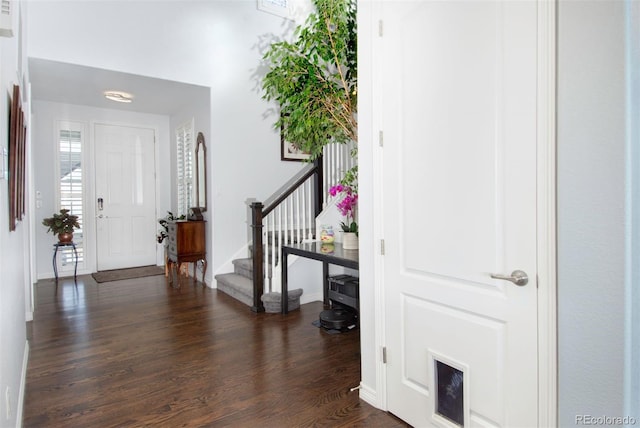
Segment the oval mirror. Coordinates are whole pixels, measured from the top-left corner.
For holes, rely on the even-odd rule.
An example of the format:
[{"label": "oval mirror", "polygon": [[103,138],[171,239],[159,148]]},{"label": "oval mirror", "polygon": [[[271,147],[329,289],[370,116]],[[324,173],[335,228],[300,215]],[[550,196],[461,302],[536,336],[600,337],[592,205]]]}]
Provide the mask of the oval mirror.
[{"label": "oval mirror", "polygon": [[196,184],[195,189],[195,198],[196,206],[202,211],[207,211],[207,201],[206,194],[207,196],[206,169],[206,149],[204,136],[202,132],[198,132],[195,153],[196,156],[195,171]]}]

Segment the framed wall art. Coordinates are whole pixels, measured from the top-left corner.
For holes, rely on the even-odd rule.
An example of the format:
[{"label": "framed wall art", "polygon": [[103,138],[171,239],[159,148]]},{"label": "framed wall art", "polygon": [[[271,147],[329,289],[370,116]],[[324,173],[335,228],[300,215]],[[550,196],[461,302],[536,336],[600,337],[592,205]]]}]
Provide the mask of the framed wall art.
[{"label": "framed wall art", "polygon": [[22,110],[20,89],[18,85],[14,85],[10,104],[9,117],[8,166],[9,206],[9,230],[14,231],[16,227],[16,223],[22,220],[25,212],[26,146],[26,136],[27,132],[24,114]]},{"label": "framed wall art", "polygon": [[310,153],[301,150],[295,147],[295,145],[290,142],[285,140],[284,135],[282,128],[280,133],[281,137],[281,161],[305,161],[310,159]]}]

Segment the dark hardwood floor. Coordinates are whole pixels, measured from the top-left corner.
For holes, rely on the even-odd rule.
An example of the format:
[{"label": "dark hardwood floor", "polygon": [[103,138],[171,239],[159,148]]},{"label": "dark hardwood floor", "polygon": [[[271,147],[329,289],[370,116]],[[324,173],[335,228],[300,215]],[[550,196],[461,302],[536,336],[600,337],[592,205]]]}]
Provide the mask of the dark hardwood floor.
[{"label": "dark hardwood floor", "polygon": [[98,284],[89,276],[80,276],[77,285],[70,279],[40,281],[37,285],[34,321],[29,324],[30,357],[28,365],[23,427],[307,427],[399,427],[407,425],[390,414],[377,410],[358,398],[358,392],[350,392],[360,381],[359,330],[332,336],[311,324],[323,308],[320,302],[310,303],[284,317],[279,314],[253,314],[247,307],[224,294],[193,283],[191,278],[181,278],[181,288],[170,287],[163,276],[141,278]]}]

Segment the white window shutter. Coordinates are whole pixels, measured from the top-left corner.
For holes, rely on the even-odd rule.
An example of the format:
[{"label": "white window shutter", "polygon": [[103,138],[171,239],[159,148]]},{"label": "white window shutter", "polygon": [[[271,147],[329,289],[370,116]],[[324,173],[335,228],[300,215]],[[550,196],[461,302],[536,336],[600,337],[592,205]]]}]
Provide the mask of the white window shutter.
[{"label": "white window shutter", "polygon": [[12,1],[8,0],[0,0],[0,36],[5,37],[13,37],[13,11],[14,5]]},{"label": "white window shutter", "polygon": [[176,129],[177,179],[177,216],[186,215],[189,208],[193,206],[194,189],[193,188],[193,178],[194,168],[193,164],[194,152],[194,120],[192,119]]}]

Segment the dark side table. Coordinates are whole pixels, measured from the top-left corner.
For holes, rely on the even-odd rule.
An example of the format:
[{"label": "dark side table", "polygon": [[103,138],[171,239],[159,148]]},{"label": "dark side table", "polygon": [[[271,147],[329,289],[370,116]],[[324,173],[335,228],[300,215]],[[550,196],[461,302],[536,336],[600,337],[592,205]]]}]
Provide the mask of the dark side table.
[{"label": "dark side table", "polygon": [[[332,264],[358,270],[359,268],[359,254],[358,250],[344,250],[341,243],[336,243],[323,246],[320,242],[310,242],[306,243],[302,243],[283,245],[281,249],[282,271],[281,269],[282,287],[281,310],[282,314],[288,314],[288,269],[287,258],[289,254],[307,258],[322,262],[323,270],[323,300],[325,305],[329,304],[328,292],[329,288],[329,264]],[[327,252],[327,248],[332,249]]]},{"label": "dark side table", "polygon": [[72,247],[74,253],[75,259],[74,276],[74,280],[78,279],[77,278],[77,274],[78,256],[76,246],[74,242],[59,242],[54,244],[53,265],[54,272],[56,281],[58,280],[57,261],[57,252],[60,247]]}]

